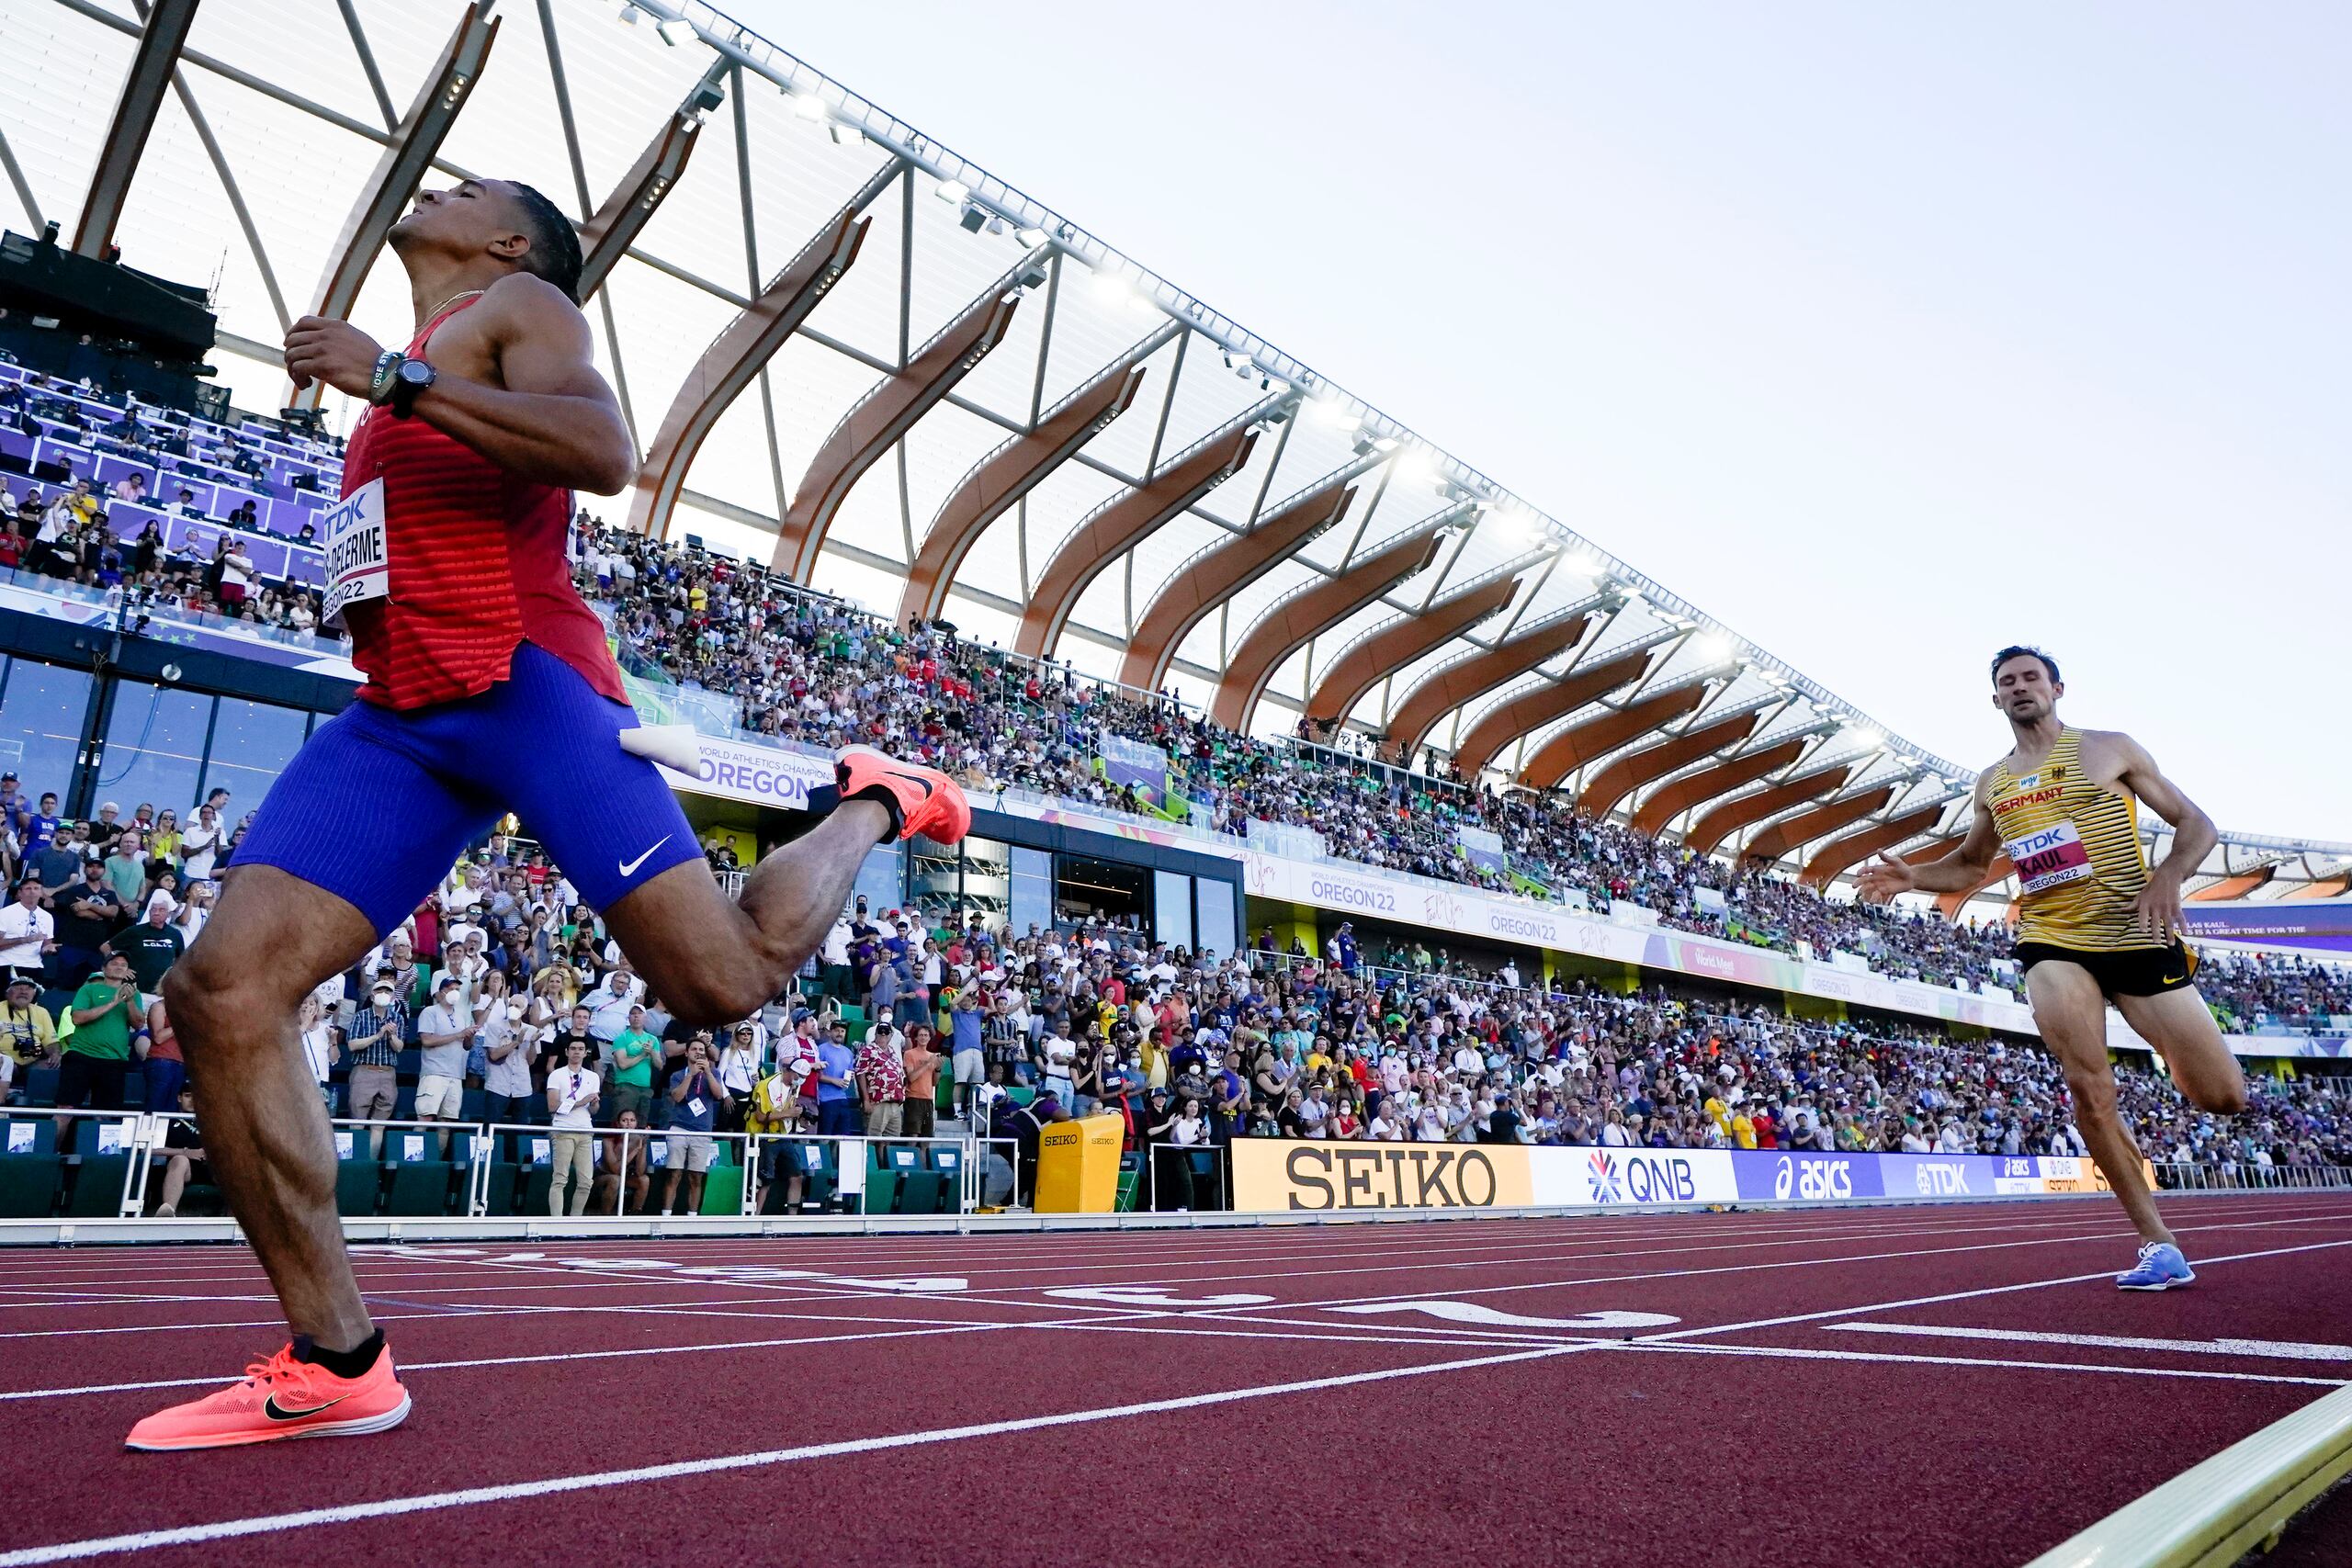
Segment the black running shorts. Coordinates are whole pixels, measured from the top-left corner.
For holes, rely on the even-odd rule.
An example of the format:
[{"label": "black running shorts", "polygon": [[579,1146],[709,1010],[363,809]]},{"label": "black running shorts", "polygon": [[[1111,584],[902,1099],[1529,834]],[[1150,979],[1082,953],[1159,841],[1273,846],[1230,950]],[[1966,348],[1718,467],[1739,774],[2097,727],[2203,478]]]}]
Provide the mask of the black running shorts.
[{"label": "black running shorts", "polygon": [[2090,973],[2105,997],[2147,997],[2191,986],[2197,967],[2197,956],[2177,938],[2170,944],[2105,951],[2079,950],[2045,942],[2029,942],[2017,943],[2012,955],[2027,973],[2039,962],[2058,961],[2077,964]]}]

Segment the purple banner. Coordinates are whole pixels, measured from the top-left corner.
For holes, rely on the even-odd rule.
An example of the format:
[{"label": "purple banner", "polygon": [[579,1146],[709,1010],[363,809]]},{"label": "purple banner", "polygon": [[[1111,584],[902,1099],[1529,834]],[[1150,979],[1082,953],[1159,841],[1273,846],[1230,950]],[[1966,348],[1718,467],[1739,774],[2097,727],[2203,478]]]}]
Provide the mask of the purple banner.
[{"label": "purple banner", "polygon": [[2352,899],[2295,899],[2268,901],[2186,902],[2182,908],[2192,938],[2233,942],[2261,947],[2344,953],[2352,952]]}]

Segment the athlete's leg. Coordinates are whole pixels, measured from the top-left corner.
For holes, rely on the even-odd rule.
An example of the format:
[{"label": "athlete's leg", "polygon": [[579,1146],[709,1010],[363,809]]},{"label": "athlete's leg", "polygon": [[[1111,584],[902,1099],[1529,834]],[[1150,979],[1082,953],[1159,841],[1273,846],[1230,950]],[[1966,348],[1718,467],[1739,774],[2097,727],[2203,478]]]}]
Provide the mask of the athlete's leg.
[{"label": "athlete's leg", "polygon": [[330,1125],[296,1027],[300,1002],[321,981],[356,964],[379,940],[369,921],[349,902],[268,864],[232,867],[214,912],[190,952],[164,977],[165,1004],[191,1070],[206,1154],[231,1209],[270,1277],[293,1331],[329,1349],[348,1350],[368,1339],[373,1329],[345,1255],[334,1199],[336,1158]]},{"label": "athlete's leg", "polygon": [[2233,1114],[2244,1110],[2247,1102],[2246,1084],[2240,1064],[2231,1053],[2208,1007],[2193,986],[2150,996],[2117,996],[2116,1004],[2128,1024],[2164,1056],[2176,1086],[2189,1102],[2209,1112]]},{"label": "athlete's leg", "polygon": [[695,1023],[723,1023],[748,1016],[780,991],[838,917],[864,857],[895,825],[889,810],[870,799],[846,801],[808,834],[761,860],[737,902],[721,894],[668,784],[652,762],[622,750],[618,736],[637,721],[628,709],[596,694],[579,674],[552,655],[526,642],[514,653],[511,678],[467,718],[503,726],[517,743],[477,748],[476,784],[516,810],[678,1019]]},{"label": "athlete's leg", "polygon": [[292,1329],[328,1351],[351,1350],[373,1332],[345,1255],[334,1199],[336,1156],[327,1116],[297,1029],[300,1004],[322,980],[349,969],[420,903],[473,833],[492,819],[487,806],[427,771],[400,742],[398,721],[358,703],[317,732],[269,791],[209,920],[186,956],[164,975],[164,996],[187,1063],[210,1170],[277,1290]]},{"label": "athlete's leg", "polygon": [[700,859],[674,865],[602,911],[613,935],[641,972],[651,977],[674,1015],[693,1024],[723,1024],[751,1015],[780,991],[840,916],[865,857],[889,831],[890,817],[883,806],[870,800],[848,800],[805,835],[763,857],[748,877],[740,900],[729,902]]},{"label": "athlete's leg", "polygon": [[2143,1172],[2141,1154],[2118,1112],[2116,1085],[2107,1055],[2104,997],[2090,972],[2078,964],[2046,959],[2034,964],[2026,976],[2028,995],[2037,1025],[2046,1043],[2058,1057],[2069,1086],[2075,1122],[2091,1155],[2143,1241],[2173,1242],[2174,1237],[2158,1213]]}]

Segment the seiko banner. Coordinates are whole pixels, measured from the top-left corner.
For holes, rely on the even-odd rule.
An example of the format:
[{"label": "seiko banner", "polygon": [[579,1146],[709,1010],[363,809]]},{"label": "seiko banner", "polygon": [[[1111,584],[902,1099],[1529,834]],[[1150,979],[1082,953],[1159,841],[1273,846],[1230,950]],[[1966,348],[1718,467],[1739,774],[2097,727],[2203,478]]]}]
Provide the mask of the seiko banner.
[{"label": "seiko banner", "polygon": [[1972,1200],[2108,1190],[2105,1181],[2088,1159],[2039,1156],[1894,1155],[1241,1139],[1231,1144],[1235,1209],[1251,1213],[1337,1213],[1381,1210],[1580,1209],[1659,1209],[1749,1202],[1796,1205],[1837,1203],[1860,1199]]}]

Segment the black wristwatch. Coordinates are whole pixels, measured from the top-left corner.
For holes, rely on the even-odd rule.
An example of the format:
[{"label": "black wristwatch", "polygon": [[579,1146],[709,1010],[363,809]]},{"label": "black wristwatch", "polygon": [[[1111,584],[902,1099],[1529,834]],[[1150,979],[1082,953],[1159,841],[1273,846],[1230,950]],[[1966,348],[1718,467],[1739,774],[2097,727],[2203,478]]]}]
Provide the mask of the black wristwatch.
[{"label": "black wristwatch", "polygon": [[420,358],[404,357],[396,369],[390,397],[390,406],[395,417],[410,417],[415,398],[436,381],[436,374],[433,367]]}]

